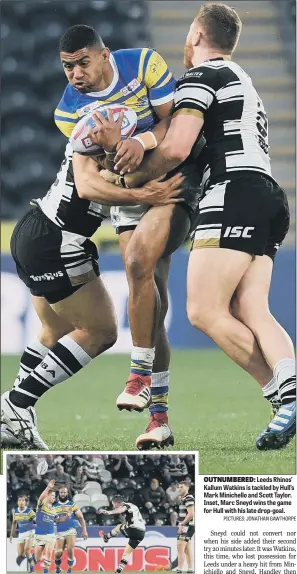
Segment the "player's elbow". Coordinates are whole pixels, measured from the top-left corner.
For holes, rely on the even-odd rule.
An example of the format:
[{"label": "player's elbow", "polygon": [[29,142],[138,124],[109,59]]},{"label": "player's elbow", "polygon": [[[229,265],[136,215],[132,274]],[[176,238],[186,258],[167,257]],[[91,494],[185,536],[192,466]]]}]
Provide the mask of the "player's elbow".
[{"label": "player's elbow", "polygon": [[82,174],[77,178],[75,178],[75,184],[77,192],[78,195],[80,199],[89,199],[89,187],[87,183],[87,178],[86,174]]},{"label": "player's elbow", "polygon": [[181,163],[187,158],[191,150],[190,150],[186,144],[180,142],[170,141],[165,141],[162,145],[165,154],[167,158],[167,159]]}]

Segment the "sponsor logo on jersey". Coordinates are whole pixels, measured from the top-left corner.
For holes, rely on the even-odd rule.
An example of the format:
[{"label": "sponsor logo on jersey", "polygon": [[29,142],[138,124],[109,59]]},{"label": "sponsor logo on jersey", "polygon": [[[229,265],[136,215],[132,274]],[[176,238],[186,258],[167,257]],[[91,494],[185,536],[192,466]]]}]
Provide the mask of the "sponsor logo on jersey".
[{"label": "sponsor logo on jersey", "polygon": [[126,95],[130,93],[132,91],[137,89],[141,84],[138,79],[134,78],[123,88],[121,89],[121,93],[124,95]]},{"label": "sponsor logo on jersey", "polygon": [[59,271],[55,272],[51,272],[45,273],[41,275],[37,276],[38,275],[30,275],[30,277],[33,281],[37,282],[47,280],[45,281],[50,281],[55,279],[64,275],[63,271]]},{"label": "sponsor logo on jersey", "polygon": [[223,237],[237,238],[241,237],[246,238],[251,238],[251,232],[256,228],[254,227],[250,227],[236,226],[232,227],[228,226],[225,231]]}]

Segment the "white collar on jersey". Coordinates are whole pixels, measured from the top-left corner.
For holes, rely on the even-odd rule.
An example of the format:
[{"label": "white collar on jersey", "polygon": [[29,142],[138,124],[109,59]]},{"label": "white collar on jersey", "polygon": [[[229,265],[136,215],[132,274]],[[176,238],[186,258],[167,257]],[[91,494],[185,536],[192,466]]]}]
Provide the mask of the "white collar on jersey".
[{"label": "white collar on jersey", "polygon": [[119,78],[119,74],[117,66],[114,58],[112,54],[110,54],[110,60],[109,60],[112,67],[114,73],[112,82],[111,83],[106,89],[99,92],[91,92],[86,95],[90,96],[95,97],[100,97],[109,95],[112,90],[113,90],[117,83]]},{"label": "white collar on jersey", "polygon": [[27,506],[22,510],[20,510],[19,506],[18,508],[18,512],[21,513],[25,512],[26,511],[28,507]]}]

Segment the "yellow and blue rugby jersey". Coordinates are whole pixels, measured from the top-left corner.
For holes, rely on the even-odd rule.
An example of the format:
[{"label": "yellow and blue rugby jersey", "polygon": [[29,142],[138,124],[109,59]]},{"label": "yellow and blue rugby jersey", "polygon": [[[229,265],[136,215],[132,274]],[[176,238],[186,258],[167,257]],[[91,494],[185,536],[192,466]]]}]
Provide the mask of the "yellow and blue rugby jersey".
[{"label": "yellow and blue rugby jersey", "polygon": [[35,517],[35,513],[31,508],[27,507],[26,506],[24,510],[20,510],[18,507],[13,510],[13,520],[17,523],[18,527],[18,530],[19,534],[26,532],[35,528],[33,521]]},{"label": "yellow and blue rugby jersey", "polygon": [[56,518],[60,518],[64,517],[70,508],[73,511],[69,519],[61,523],[57,522],[57,533],[62,532],[72,528],[76,528],[77,524],[77,520],[75,514],[80,508],[73,502],[68,500],[64,502],[57,501],[54,506],[55,511],[56,515]]},{"label": "yellow and blue rugby jersey", "polygon": [[54,534],[55,530],[55,519],[56,513],[54,507],[46,505],[46,504],[42,502],[37,506],[36,513],[36,532],[35,530],[36,535]]},{"label": "yellow and blue rugby jersey", "polygon": [[109,87],[102,91],[84,94],[69,84],[67,86],[55,112],[55,123],[65,136],[70,137],[72,130],[77,121],[98,105],[117,103],[129,106],[137,113],[138,123],[135,133],[140,133],[151,129],[158,119],[153,108],[173,100],[175,85],[175,80],[166,63],[160,54],[154,50],[149,48],[127,49],[115,51],[111,55],[110,60],[114,73],[114,78]]}]

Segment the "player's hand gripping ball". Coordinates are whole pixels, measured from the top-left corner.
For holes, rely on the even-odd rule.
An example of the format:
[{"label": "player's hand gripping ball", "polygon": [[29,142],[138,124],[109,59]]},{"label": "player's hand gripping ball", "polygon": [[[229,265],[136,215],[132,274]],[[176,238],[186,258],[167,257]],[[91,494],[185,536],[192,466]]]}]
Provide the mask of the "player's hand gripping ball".
[{"label": "player's hand gripping ball", "polygon": [[123,116],[121,127],[121,138],[126,139],[132,136],[137,126],[137,115],[135,111],[126,106],[118,104],[110,104],[105,106],[99,106],[81,118],[74,128],[71,135],[70,140],[71,145],[74,151],[84,155],[93,155],[102,154],[104,151],[103,146],[98,144],[93,143],[89,135],[92,129],[96,135],[97,130],[96,123],[93,117],[94,112],[98,111],[104,118],[108,120],[108,109],[112,111],[113,117],[116,123],[122,111]]}]

